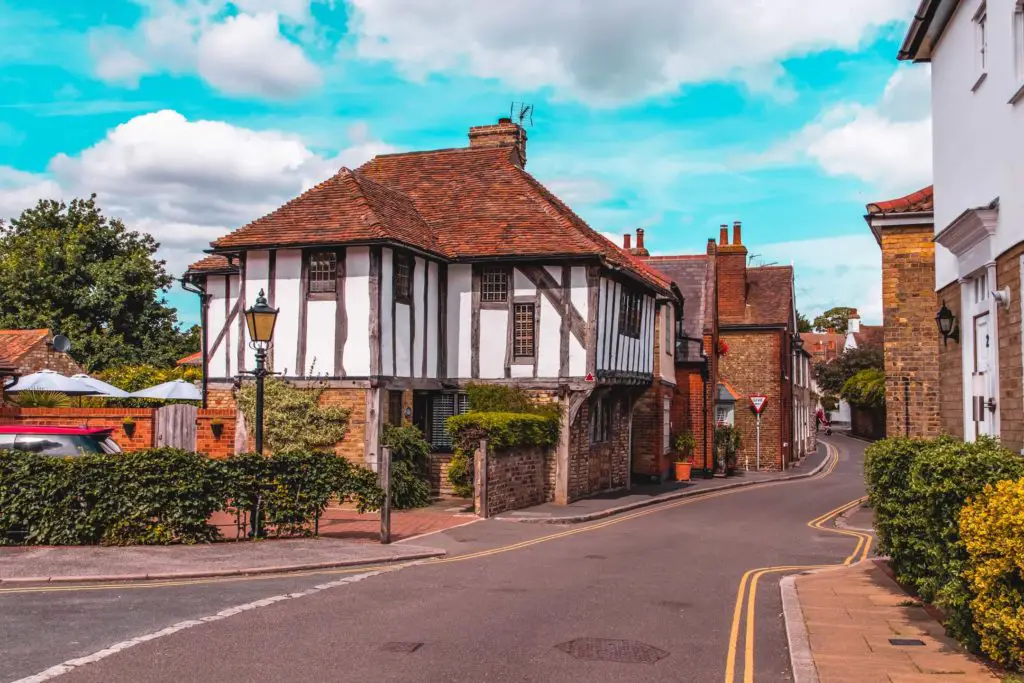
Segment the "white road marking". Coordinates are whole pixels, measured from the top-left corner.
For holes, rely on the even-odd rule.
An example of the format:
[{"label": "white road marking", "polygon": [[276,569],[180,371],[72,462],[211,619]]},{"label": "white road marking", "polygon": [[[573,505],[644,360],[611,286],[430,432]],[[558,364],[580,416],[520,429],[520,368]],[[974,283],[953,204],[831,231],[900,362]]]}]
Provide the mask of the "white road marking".
[{"label": "white road marking", "polygon": [[36,674],[13,681],[13,683],[42,683],[67,673],[79,667],[99,661],[126,649],[200,625],[225,619],[241,613],[271,605],[283,601],[301,598],[332,588],[355,582],[387,572],[394,571],[397,567],[348,576],[312,587],[306,590],[274,596],[227,608],[209,616],[182,621],[157,631],[113,644],[106,648],[85,656],[68,660]]}]

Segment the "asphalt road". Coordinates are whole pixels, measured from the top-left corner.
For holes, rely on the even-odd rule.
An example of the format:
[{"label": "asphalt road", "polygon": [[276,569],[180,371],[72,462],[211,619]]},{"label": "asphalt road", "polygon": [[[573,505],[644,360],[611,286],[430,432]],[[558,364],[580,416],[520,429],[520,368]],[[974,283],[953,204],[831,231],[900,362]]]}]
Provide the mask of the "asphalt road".
[{"label": "asphalt road", "polygon": [[[663,505],[589,524],[569,527],[489,521],[453,529],[430,539],[454,556],[365,577],[348,570],[296,576],[28,592],[0,592],[0,680],[12,681],[184,620],[197,620],[239,604],[310,590],[317,591],[189,627],[77,667],[57,679],[61,681],[554,681],[724,681],[737,591],[744,572],[758,567],[838,564],[850,556],[857,539],[808,527],[807,522],[863,495],[862,442],[832,436],[840,458],[826,477],[748,488]],[[778,587],[780,574],[766,574],[759,583],[754,614],[753,680],[763,683],[791,680]],[[744,622],[740,631],[735,682],[744,681]],[[323,588],[325,583],[362,577],[359,581]]]}]

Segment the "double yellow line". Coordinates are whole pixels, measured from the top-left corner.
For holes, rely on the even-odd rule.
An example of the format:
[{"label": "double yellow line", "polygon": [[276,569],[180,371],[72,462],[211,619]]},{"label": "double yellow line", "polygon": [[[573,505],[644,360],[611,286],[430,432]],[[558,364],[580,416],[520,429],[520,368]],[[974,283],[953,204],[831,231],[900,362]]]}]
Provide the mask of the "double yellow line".
[{"label": "double yellow line", "polygon": [[[759,579],[766,574],[809,570],[831,567],[837,565],[791,565],[787,566],[775,566],[752,569],[743,574],[738,588],[730,631],[725,677],[725,683],[735,683],[741,625],[745,612],[743,683],[754,683],[754,665],[756,598]],[[849,536],[857,539],[854,551],[840,564],[848,565],[858,559],[863,560],[867,558],[873,539],[869,533],[823,526],[829,521],[862,503],[867,498],[858,498],[821,515],[807,522],[807,526],[813,529]],[[833,460],[823,473],[824,476],[833,471],[839,456],[835,452]],[[826,445],[830,452],[836,451],[832,445]]]}]

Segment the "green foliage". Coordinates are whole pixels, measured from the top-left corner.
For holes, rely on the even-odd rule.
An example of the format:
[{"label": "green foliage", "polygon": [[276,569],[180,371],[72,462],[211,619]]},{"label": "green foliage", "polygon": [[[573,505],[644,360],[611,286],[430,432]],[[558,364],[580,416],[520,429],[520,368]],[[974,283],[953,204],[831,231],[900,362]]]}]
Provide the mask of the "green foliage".
[{"label": "green foliage", "polygon": [[714,447],[719,456],[719,461],[725,464],[726,467],[735,468],[737,461],[737,455],[742,443],[740,432],[736,427],[726,424],[716,426],[714,434]]},{"label": "green foliage", "polygon": [[[94,376],[128,392],[135,392],[162,383],[179,379],[191,382],[202,380],[202,368],[192,366],[160,367],[149,364],[139,364],[137,365],[120,365],[95,373]],[[83,397],[82,400],[87,401],[91,399],[97,403],[112,407],[138,407],[149,408],[182,401],[167,401],[151,399]],[[80,400],[76,398],[73,405],[78,405]],[[197,406],[199,402],[191,402]]]},{"label": "green foliage", "polygon": [[162,261],[154,258],[159,245],[150,235],[128,230],[119,219],[108,219],[102,215],[93,197],[73,200],[69,203],[43,199],[6,225],[0,224],[0,328],[50,328],[73,339],[72,357],[85,367],[95,371],[121,364],[148,362],[163,366],[172,366],[176,359],[198,350],[197,335],[178,330],[176,312],[162,297],[173,282]]},{"label": "green foliage", "polygon": [[814,378],[823,393],[832,397],[839,396],[845,383],[860,371],[870,369],[884,370],[884,358],[882,348],[872,345],[867,345],[862,347],[847,350],[836,358],[829,361],[816,363],[813,369]]},{"label": "green foliage", "polygon": [[975,443],[966,443],[947,437],[934,440],[891,439],[875,443],[868,449],[865,468],[871,502],[874,506],[881,549],[891,555],[893,568],[900,580],[918,592],[922,598],[943,608],[948,615],[946,626],[950,633],[970,647],[979,646],[970,605],[972,593],[965,577],[968,555],[960,535],[959,519],[961,510],[968,500],[984,491],[987,485],[1024,476],[1024,463],[1019,456],[990,439],[982,439]]},{"label": "green foliage", "polygon": [[64,393],[53,391],[26,391],[11,395],[19,406],[27,408],[49,408],[66,407],[71,405],[71,399]]},{"label": "green foliage", "polygon": [[[297,388],[280,379],[271,377],[266,379],[264,391],[264,438],[266,446],[273,452],[297,450],[316,450],[331,449],[346,435],[350,411],[340,406],[320,406],[320,400],[325,387]],[[255,383],[248,383],[239,390],[238,403],[248,424],[255,424]]]},{"label": "green foliage", "polygon": [[482,438],[487,438],[490,449],[504,449],[517,447],[548,446],[555,444],[558,438],[560,422],[557,416],[523,413],[484,413],[471,411],[448,419],[448,430],[459,448],[471,452]]},{"label": "green foliage", "polygon": [[472,463],[468,454],[461,449],[457,449],[449,462],[446,475],[456,495],[464,498],[471,497],[474,492],[473,472]]},{"label": "green foliage", "polygon": [[430,505],[429,467],[431,446],[424,438],[422,432],[415,426],[401,426],[385,425],[381,440],[382,445],[390,448],[392,453],[391,484],[392,504],[395,509],[408,509]]},{"label": "green foliage", "polygon": [[[218,530],[207,522],[214,511],[233,510],[239,523],[257,518],[260,531],[278,535],[307,535],[316,533],[318,520],[331,497],[353,501],[360,511],[378,508],[383,497],[373,473],[328,453],[286,452],[267,458],[253,454],[238,455],[218,462],[199,454],[164,448],[128,453],[61,458],[45,457],[30,453],[0,452],[0,543],[18,542],[54,545],[85,544],[153,544],[209,542],[218,539]],[[25,538],[5,533],[10,529],[27,531]]]},{"label": "green foliage", "polygon": [[852,405],[868,408],[885,408],[885,376],[883,370],[876,368],[869,368],[858,372],[844,383],[840,395]]},{"label": "green foliage", "polygon": [[470,383],[465,389],[469,400],[469,410],[475,412],[502,413],[524,413],[544,415],[558,415],[558,408],[557,404],[537,404],[522,387],[514,386]]},{"label": "green foliage", "polygon": [[693,451],[697,445],[696,439],[692,432],[687,431],[677,436],[674,441],[673,446],[674,450],[681,456],[680,461],[684,461],[691,456]]},{"label": "green foliage", "polygon": [[811,324],[808,320],[805,315],[798,311],[797,312],[797,331],[800,333],[808,333],[812,332],[813,328]]},{"label": "green foliage", "polygon": [[825,395],[820,396],[820,401],[823,411],[832,412],[838,410],[838,401],[835,396]]},{"label": "green foliage", "polygon": [[831,329],[840,334],[845,334],[848,330],[849,319],[856,309],[849,307],[832,307],[816,317],[813,321],[813,328],[819,332],[825,332]]}]

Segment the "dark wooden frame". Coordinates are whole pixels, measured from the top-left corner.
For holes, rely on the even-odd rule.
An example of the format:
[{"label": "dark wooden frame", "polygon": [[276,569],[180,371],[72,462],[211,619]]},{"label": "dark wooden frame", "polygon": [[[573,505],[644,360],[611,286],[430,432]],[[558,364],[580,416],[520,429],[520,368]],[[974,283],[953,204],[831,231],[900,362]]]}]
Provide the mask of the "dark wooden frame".
[{"label": "dark wooden frame", "polygon": [[[481,291],[480,305],[481,309],[500,310],[504,309],[509,305],[509,301],[513,292],[513,273],[512,268],[508,266],[492,265],[482,265],[478,268],[480,269]],[[496,301],[488,301],[484,300],[483,293],[484,276],[486,270],[492,270],[504,272],[505,277],[505,296],[504,300]]]},{"label": "dark wooden frame", "polygon": [[[397,248],[392,248],[392,295],[394,302],[403,304],[412,305],[414,297],[415,257],[413,254]],[[401,261],[408,263],[408,291],[403,294],[399,293],[398,263]]]},{"label": "dark wooden frame", "polygon": [[[536,376],[536,367],[538,352],[538,344],[540,307],[539,303],[538,296],[514,296],[512,299],[513,312],[511,321],[512,325],[511,336],[511,356],[513,365],[535,365],[534,376]],[[529,305],[533,307],[533,324],[532,355],[520,355],[516,353],[515,344],[516,337],[514,328],[515,322],[515,318],[514,307],[518,305]]]}]

